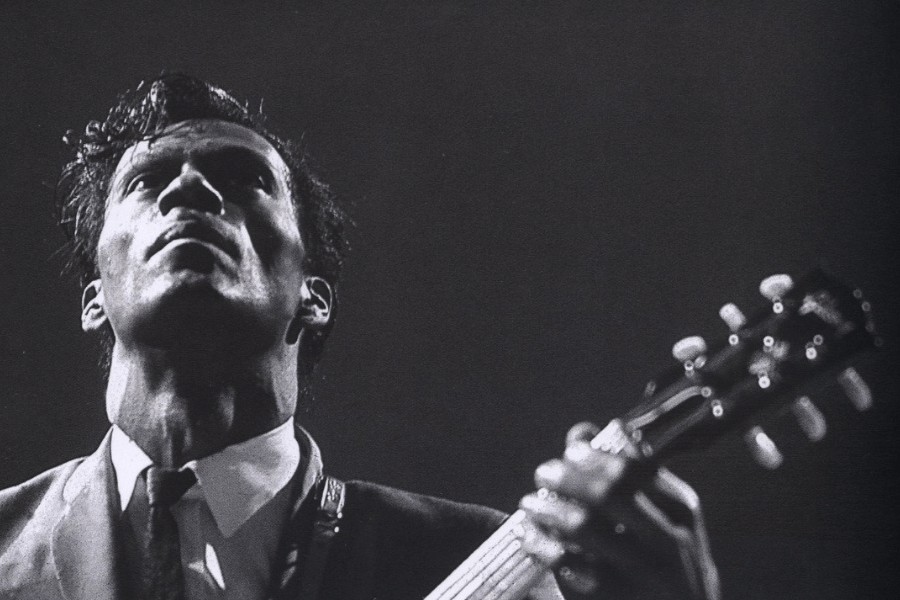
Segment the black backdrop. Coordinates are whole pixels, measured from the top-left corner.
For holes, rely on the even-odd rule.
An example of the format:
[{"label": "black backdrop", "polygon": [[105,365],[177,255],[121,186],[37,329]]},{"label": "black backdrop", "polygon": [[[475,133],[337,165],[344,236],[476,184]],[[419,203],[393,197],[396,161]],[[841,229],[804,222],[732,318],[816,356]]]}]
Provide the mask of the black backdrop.
[{"label": "black backdrop", "polygon": [[62,461],[92,451],[107,427],[92,345],[79,330],[79,290],[58,277],[61,265],[51,205],[52,186],[63,158],[61,133],[102,115],[118,91],[164,69],[194,72],[265,105],[273,123],[292,136],[303,136],[358,223],[337,326],[321,369],[315,402],[299,416],[321,443],[331,472],[512,510],[539,462],[560,452],[565,428],[582,418],[606,421],[633,404],[646,379],[670,364],[669,345],[684,334],[722,334],[715,311],[726,300],[752,306],[761,276],[819,265],[860,285],[872,299],[890,350],[860,366],[876,392],[877,408],[855,417],[833,383],[816,395],[833,408],[832,435],[814,448],[791,443],[784,469],[770,473],[753,466],[737,437],[673,465],[703,496],[727,598],[890,598],[897,585],[897,316],[898,68],[896,3],[861,0],[609,2],[296,2],[7,2],[0,11],[0,138],[4,154],[0,174],[0,324],[0,486],[13,484]]}]

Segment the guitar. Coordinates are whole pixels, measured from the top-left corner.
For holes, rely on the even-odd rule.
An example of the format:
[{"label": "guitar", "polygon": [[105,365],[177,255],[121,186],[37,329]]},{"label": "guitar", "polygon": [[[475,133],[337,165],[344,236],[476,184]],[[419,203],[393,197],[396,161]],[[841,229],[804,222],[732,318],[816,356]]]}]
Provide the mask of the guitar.
[{"label": "guitar", "polygon": [[[757,462],[768,468],[776,468],[782,461],[781,453],[760,427],[753,425],[754,418],[767,411],[789,406],[807,437],[814,441],[823,437],[826,427],[823,415],[805,395],[795,399],[796,388],[809,381],[839,370],[838,380],[857,410],[867,410],[872,404],[871,390],[852,367],[840,369],[852,355],[880,346],[871,317],[870,306],[860,290],[848,286],[817,270],[808,274],[795,284],[787,275],[776,275],[763,280],[759,290],[771,303],[748,319],[734,304],[727,304],[719,311],[731,333],[711,347],[701,337],[684,338],[673,347],[673,354],[680,364],[647,384],[641,404],[600,432],[590,443],[596,449],[619,454],[627,446],[638,449],[634,460],[656,467],[675,454],[703,447],[732,430],[748,429],[745,437]],[[424,600],[520,600],[550,569],[522,551],[520,540],[528,524],[525,512],[518,510]]]}]

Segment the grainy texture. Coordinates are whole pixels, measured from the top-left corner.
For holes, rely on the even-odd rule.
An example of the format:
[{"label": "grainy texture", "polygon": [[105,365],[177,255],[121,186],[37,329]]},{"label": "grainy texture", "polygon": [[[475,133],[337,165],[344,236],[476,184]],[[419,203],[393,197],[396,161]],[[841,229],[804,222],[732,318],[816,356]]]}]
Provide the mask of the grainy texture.
[{"label": "grainy texture", "polygon": [[[93,346],[79,330],[80,290],[58,278],[60,237],[52,221],[52,186],[62,162],[62,132],[102,116],[118,91],[164,69],[189,71],[260,102],[278,129],[305,140],[358,221],[337,325],[321,368],[314,406],[299,418],[318,438],[332,473],[512,510],[539,462],[559,452],[567,426],[588,417],[602,422],[629,408],[652,373],[668,365],[670,344],[684,335],[722,333],[715,313],[723,302],[754,303],[756,282],[767,274],[819,265],[862,286],[872,299],[883,333],[893,348],[898,338],[898,60],[896,3],[864,0],[729,2],[267,2],[36,2],[6,2],[0,12],[0,127],[4,161],[0,174],[0,269],[4,283],[0,309],[0,486],[12,485],[65,460],[93,451],[106,426]],[[768,474],[752,466],[736,439],[673,467],[701,492],[727,598],[879,598],[896,589],[897,513],[897,354],[860,367],[876,392],[876,409],[855,417],[833,384],[817,394],[837,417],[821,446],[790,451],[784,470]]]}]

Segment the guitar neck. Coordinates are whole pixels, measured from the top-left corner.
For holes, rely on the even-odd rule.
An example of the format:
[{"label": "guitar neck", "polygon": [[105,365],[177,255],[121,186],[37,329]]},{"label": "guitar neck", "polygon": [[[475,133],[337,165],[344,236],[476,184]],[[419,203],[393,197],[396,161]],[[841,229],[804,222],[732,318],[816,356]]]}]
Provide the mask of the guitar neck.
[{"label": "guitar neck", "polygon": [[[621,419],[615,419],[590,442],[595,449],[615,454],[625,452],[632,459],[655,468],[671,455],[712,441],[734,429],[745,427],[758,413],[790,403],[796,386],[834,369],[856,353],[879,346],[868,304],[860,292],[815,270],[795,285],[789,277],[780,275],[767,278],[759,288],[772,303],[747,319],[732,305],[731,334],[709,348],[704,340],[692,337],[682,341],[676,357],[682,363],[646,387],[644,402]],[[522,551],[522,540],[531,538],[533,526],[522,510],[515,513],[424,600],[520,600],[550,569]],[[867,386],[851,368],[838,379],[861,411],[872,403]],[[815,420],[807,401],[800,406],[801,426]]]},{"label": "guitar neck", "polygon": [[447,577],[425,600],[520,600],[541,579],[549,573],[548,569],[523,551],[521,539],[527,527],[534,527],[526,519],[525,513],[519,510],[508,518],[495,533],[482,544],[471,556]]}]

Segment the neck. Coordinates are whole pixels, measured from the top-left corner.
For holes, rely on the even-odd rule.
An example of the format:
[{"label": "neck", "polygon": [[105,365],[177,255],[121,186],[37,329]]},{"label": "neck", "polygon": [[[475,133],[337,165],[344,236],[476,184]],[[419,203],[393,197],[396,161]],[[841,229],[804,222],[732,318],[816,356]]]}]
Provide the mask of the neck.
[{"label": "neck", "polygon": [[293,415],[297,400],[296,345],[258,356],[234,356],[233,348],[195,349],[164,350],[149,348],[128,348],[118,342],[114,348],[106,397],[108,417],[134,440],[156,464],[166,467],[178,467],[189,461],[204,457],[273,429]]}]

